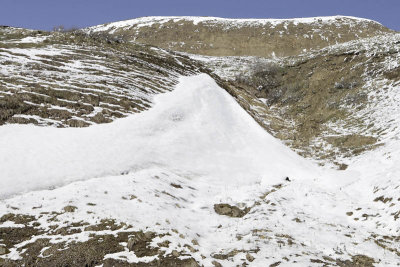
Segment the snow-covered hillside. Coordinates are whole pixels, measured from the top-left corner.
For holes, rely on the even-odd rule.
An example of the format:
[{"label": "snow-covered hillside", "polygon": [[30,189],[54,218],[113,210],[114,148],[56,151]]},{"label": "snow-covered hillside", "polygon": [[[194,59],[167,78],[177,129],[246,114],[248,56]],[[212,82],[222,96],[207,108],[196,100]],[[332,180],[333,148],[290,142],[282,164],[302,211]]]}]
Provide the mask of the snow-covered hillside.
[{"label": "snow-covered hillside", "polygon": [[[223,89],[216,89],[212,79],[203,75],[185,80],[170,94],[163,95],[156,98],[156,108],[115,122],[109,125],[97,125],[84,129],[66,129],[13,125],[9,125],[0,128],[2,152],[0,156],[1,182],[0,196],[53,186],[70,181],[110,175],[117,175],[151,166],[166,166],[172,169],[201,174],[212,174],[232,181],[238,185],[261,181],[264,173],[272,172],[278,177],[292,176],[296,177],[301,169],[297,165],[290,167],[291,163],[301,158],[265,132],[250,116],[235,103]],[[282,152],[286,157],[280,156]],[[225,184],[226,180],[220,183]]]},{"label": "snow-covered hillside", "polygon": [[321,50],[302,53],[296,56],[264,58],[254,57],[216,57],[186,54],[195,60],[200,61],[220,77],[234,83],[233,94],[238,102],[268,131],[303,156],[318,160],[320,164],[352,165],[358,155],[398,138],[400,121],[398,116],[400,92],[400,33],[390,33],[329,46]]},{"label": "snow-covered hillside", "polygon": [[[180,82],[173,91],[156,96],[154,108],[107,124],[80,129],[41,128],[33,125],[8,125],[0,127],[0,192],[3,198],[0,203],[1,229],[16,229],[0,239],[6,252],[0,258],[6,266],[26,263],[33,259],[41,266],[63,264],[71,257],[80,265],[121,265],[125,262],[147,266],[159,264],[163,266],[234,266],[245,264],[252,266],[317,266],[328,265],[351,266],[396,266],[400,261],[398,213],[400,209],[398,179],[400,168],[395,165],[400,158],[398,141],[382,148],[385,152],[366,155],[351,169],[341,172],[321,168],[300,157],[266,132],[221,88],[207,74],[180,78]],[[78,253],[86,244],[98,249],[97,255]],[[371,163],[371,157],[375,156],[376,165]],[[28,229],[31,234],[26,234],[23,229]],[[383,157],[390,152],[391,158]]]},{"label": "snow-covered hillside", "polygon": [[8,123],[28,123],[61,127],[82,127],[100,123],[110,122],[115,119],[148,109],[152,103],[152,96],[172,89],[177,82],[179,76],[193,74],[198,72],[198,67],[187,59],[173,53],[157,48],[134,44],[126,44],[117,39],[103,36],[90,36],[80,32],[52,33],[7,27],[0,27],[0,125]]},{"label": "snow-covered hillside", "polygon": [[296,19],[228,19],[209,17],[148,17],[96,26],[81,30],[46,32],[0,26],[0,266],[252,266],[400,266],[400,116],[400,35],[374,21],[353,17],[336,16]]}]

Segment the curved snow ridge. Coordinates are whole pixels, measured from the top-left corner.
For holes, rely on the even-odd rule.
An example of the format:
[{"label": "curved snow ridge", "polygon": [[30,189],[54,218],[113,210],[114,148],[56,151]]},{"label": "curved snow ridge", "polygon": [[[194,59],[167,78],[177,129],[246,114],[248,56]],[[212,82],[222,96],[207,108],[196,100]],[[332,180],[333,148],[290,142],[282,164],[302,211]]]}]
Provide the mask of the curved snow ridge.
[{"label": "curved snow ridge", "polygon": [[0,127],[0,197],[6,197],[13,194],[62,185],[75,181],[110,175],[118,175],[152,166],[161,166],[170,170],[213,177],[213,183],[239,186],[261,182],[273,183],[281,181],[286,176],[301,178],[311,177],[317,171],[316,166],[297,155],[278,140],[267,133],[242,109],[228,93],[219,87],[212,78],[205,74],[180,78],[180,82],[173,91],[155,97],[155,106],[150,110],[121,119],[109,124],[97,125],[87,128],[63,128],[39,127],[31,125],[8,125]]},{"label": "curved snow ridge", "polygon": [[373,23],[381,25],[380,23],[372,20],[363,18],[337,15],[338,16],[327,16],[303,18],[279,19],[263,19],[251,18],[241,19],[231,18],[209,17],[185,16],[151,16],[116,22],[99,25],[87,28],[86,30],[90,32],[107,31],[113,32],[118,29],[136,27],[134,28],[149,27],[155,24],[163,24],[171,21],[175,22],[188,21],[196,25],[203,23],[228,26],[236,27],[241,26],[266,26],[266,25],[274,27],[280,24],[294,23],[296,26],[300,23],[307,24],[345,24],[353,26],[363,23]]}]

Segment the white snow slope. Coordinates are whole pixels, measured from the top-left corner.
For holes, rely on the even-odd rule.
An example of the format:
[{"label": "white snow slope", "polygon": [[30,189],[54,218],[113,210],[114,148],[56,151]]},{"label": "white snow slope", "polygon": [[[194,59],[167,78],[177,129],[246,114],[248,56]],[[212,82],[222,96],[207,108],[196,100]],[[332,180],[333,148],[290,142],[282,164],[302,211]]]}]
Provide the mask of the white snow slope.
[{"label": "white snow slope", "polygon": [[[352,255],[362,254],[373,258],[378,266],[396,266],[400,259],[396,252],[379,247],[370,236],[399,235],[399,225],[387,209],[385,214],[379,214],[383,203],[373,201],[376,178],[384,169],[378,171],[368,168],[370,156],[360,160],[354,169],[344,172],[322,169],[297,155],[263,130],[236,102],[206,74],[181,78],[176,90],[155,97],[155,106],[150,110],[109,123],[86,128],[46,128],[29,125],[8,125],[0,127],[0,194],[3,199],[0,203],[0,215],[15,212],[37,216],[43,212],[60,211],[67,205],[77,206],[77,212],[59,214],[57,222],[47,221],[45,216],[39,219],[42,228],[56,224],[60,227],[82,221],[94,224],[105,217],[128,223],[139,229],[169,234],[162,238],[171,242],[168,248],[164,248],[167,254],[174,250],[187,252],[203,266],[212,266],[213,253],[228,253],[236,249],[234,256],[218,261],[224,266],[235,266],[246,261],[247,252],[256,258],[247,264],[254,266],[265,266],[281,261],[280,266],[322,266],[315,259],[350,259]],[[216,214],[212,206],[219,203],[251,207],[251,211],[242,218],[232,218]],[[127,251],[105,256],[133,262],[150,261],[158,256],[142,259]],[[71,235],[74,240],[88,240],[90,232],[85,231]],[[386,167],[396,174],[395,159],[400,157],[395,152],[393,164],[386,162]],[[21,252],[15,249],[2,258],[18,258]],[[58,236],[42,236],[56,242],[66,241]],[[389,183],[393,177],[379,177],[381,184]],[[395,194],[398,188],[385,187],[386,193]],[[191,244],[197,251],[189,251],[185,244]],[[397,243],[385,245],[399,250]],[[396,202],[390,209],[400,209]],[[354,212],[353,218],[345,213],[350,211]],[[362,213],[379,215],[364,217]],[[34,241],[36,237],[15,247]],[[195,238],[198,244],[191,242]],[[291,181],[284,181],[287,176]],[[89,206],[85,203],[96,203]]]},{"label": "white snow slope", "polygon": [[274,138],[266,133],[229,95],[215,85],[210,77],[203,75],[196,78],[184,78],[179,86],[170,94],[166,94],[156,98],[156,107],[148,112],[141,113],[108,125],[95,125],[86,129],[62,129],[15,125],[9,125],[0,128],[0,147],[2,148],[0,156],[0,195],[4,197],[13,194],[67,183],[72,181],[118,174],[159,165],[174,170],[183,170],[195,174],[212,174],[220,178],[215,182],[223,184],[230,182],[238,186],[265,180],[277,182],[281,178],[286,176],[299,177],[307,177],[310,173],[305,171],[312,167]]}]

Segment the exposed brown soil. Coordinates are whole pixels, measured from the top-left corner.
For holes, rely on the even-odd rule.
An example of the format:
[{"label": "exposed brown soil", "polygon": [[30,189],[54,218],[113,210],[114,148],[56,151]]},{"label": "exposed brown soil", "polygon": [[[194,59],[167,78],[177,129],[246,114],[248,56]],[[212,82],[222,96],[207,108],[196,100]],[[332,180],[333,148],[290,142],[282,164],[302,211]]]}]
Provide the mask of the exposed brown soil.
[{"label": "exposed brown soil", "polygon": [[[274,26],[270,24],[262,25],[257,24],[236,26],[230,27],[222,23],[202,22],[195,25],[192,21],[182,20],[171,20],[163,24],[155,23],[149,26],[116,29],[112,34],[128,41],[133,40],[140,43],[148,44],[172,50],[211,56],[252,56],[271,57],[273,54],[277,56],[290,56],[299,54],[305,49],[320,49],[329,45],[371,36],[392,31],[375,22],[359,22],[346,18],[337,18],[334,24],[325,24],[318,21],[310,24],[288,22],[280,24]],[[352,27],[343,22],[354,22]]]},{"label": "exposed brown soil", "polygon": [[[95,266],[102,264],[105,266],[177,266],[194,267],[199,266],[193,258],[181,259],[177,258],[182,255],[176,251],[170,255],[166,255],[156,247],[149,246],[153,238],[164,236],[153,232],[131,231],[120,231],[126,224],[117,224],[112,220],[104,220],[102,223],[85,228],[85,231],[102,231],[107,230],[116,231],[115,234],[109,234],[103,235],[91,234],[91,238],[87,241],[83,242],[77,242],[73,241],[68,243],[64,242],[52,243],[49,242],[51,235],[57,235],[68,236],[82,232],[77,228],[85,225],[74,223],[67,227],[60,228],[54,231],[46,232],[39,225],[33,226],[27,226],[36,219],[31,216],[7,214],[0,219],[0,222],[11,221],[18,224],[24,224],[26,227],[1,227],[0,232],[1,254],[7,254],[15,245],[25,241],[30,240],[36,236],[44,236],[19,248],[18,251],[22,252],[22,259],[18,260],[10,260],[0,258],[0,266],[4,267],[19,266]],[[154,260],[149,262],[129,263],[125,261],[110,258],[104,259],[105,255],[123,251],[127,249],[134,252],[137,257],[154,256],[158,257]],[[127,242],[126,247],[122,246],[120,242]]]},{"label": "exposed brown soil", "polygon": [[[199,65],[186,57],[177,55],[172,52],[151,49],[149,46],[126,43],[121,42],[114,38],[101,35],[92,36],[76,32],[47,34],[47,39],[42,42],[28,44],[9,41],[12,40],[43,35],[33,31],[21,32],[16,30],[11,33],[4,34],[0,40],[0,51],[8,55],[30,58],[26,55],[14,53],[7,49],[20,48],[61,49],[64,53],[52,55],[39,55],[39,60],[30,60],[25,64],[21,65],[17,60],[0,60],[1,64],[5,64],[12,69],[13,75],[0,75],[0,126],[7,123],[32,124],[44,124],[34,116],[45,119],[45,125],[53,125],[59,127],[85,127],[95,123],[107,123],[131,113],[140,112],[149,108],[151,104],[148,97],[144,97],[140,94],[149,96],[172,89],[177,82],[177,75],[188,75],[198,72]],[[65,63],[80,62],[85,67],[80,68],[91,78],[76,78],[65,76]],[[74,75],[79,75],[79,68]],[[7,40],[1,42],[2,38]],[[99,111],[95,112],[96,107]]]},{"label": "exposed brown soil", "polygon": [[[383,62],[386,55],[382,54],[371,57],[362,52],[357,54],[345,53],[323,53],[314,57],[299,60],[294,63],[272,66],[268,64],[250,66],[250,70],[254,67],[257,71],[250,75],[239,76],[233,81],[221,81],[220,83],[257,122],[273,135],[282,140],[293,149],[303,156],[316,158],[337,164],[340,169],[346,168],[337,157],[352,157],[361,153],[379,146],[378,129],[374,129],[375,125],[368,124],[363,118],[356,116],[356,112],[361,112],[369,101],[367,95],[373,88],[365,88],[365,74],[368,70],[369,75],[380,75],[379,65]],[[356,129],[357,133],[344,135],[336,132],[330,128],[329,124],[335,125],[341,123],[344,127]],[[259,99],[265,99],[266,104],[262,103]]]}]

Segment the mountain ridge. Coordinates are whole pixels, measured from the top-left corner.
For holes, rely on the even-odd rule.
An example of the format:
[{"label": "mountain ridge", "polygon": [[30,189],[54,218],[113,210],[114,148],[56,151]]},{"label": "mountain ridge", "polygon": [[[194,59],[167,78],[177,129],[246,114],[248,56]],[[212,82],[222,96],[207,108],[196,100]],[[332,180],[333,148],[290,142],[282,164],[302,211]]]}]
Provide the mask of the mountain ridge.
[{"label": "mountain ridge", "polygon": [[320,22],[337,21],[345,19],[347,20],[360,21],[370,22],[378,24],[384,26],[377,21],[365,18],[359,17],[340,15],[335,15],[333,16],[306,17],[292,18],[230,18],[207,16],[148,16],[106,23],[87,27],[84,29],[91,30],[97,30],[102,31],[105,26],[110,27],[120,27],[125,24],[127,26],[137,25],[140,27],[147,23],[159,23],[165,22],[171,20],[180,21],[184,20],[191,21],[196,25],[201,22],[211,22],[215,23],[230,22],[237,24],[247,23],[262,24],[270,24],[274,25],[283,23],[287,22],[304,23]]},{"label": "mountain ridge", "polygon": [[320,49],[329,45],[372,36],[393,31],[372,20],[342,16],[334,16],[332,17],[317,17],[297,19],[232,19],[200,17],[147,17],[106,24],[85,28],[84,32],[95,33],[105,33],[120,37],[126,40],[153,45],[167,49],[178,51],[211,56],[261,56],[265,57],[294,55],[305,50]]}]

